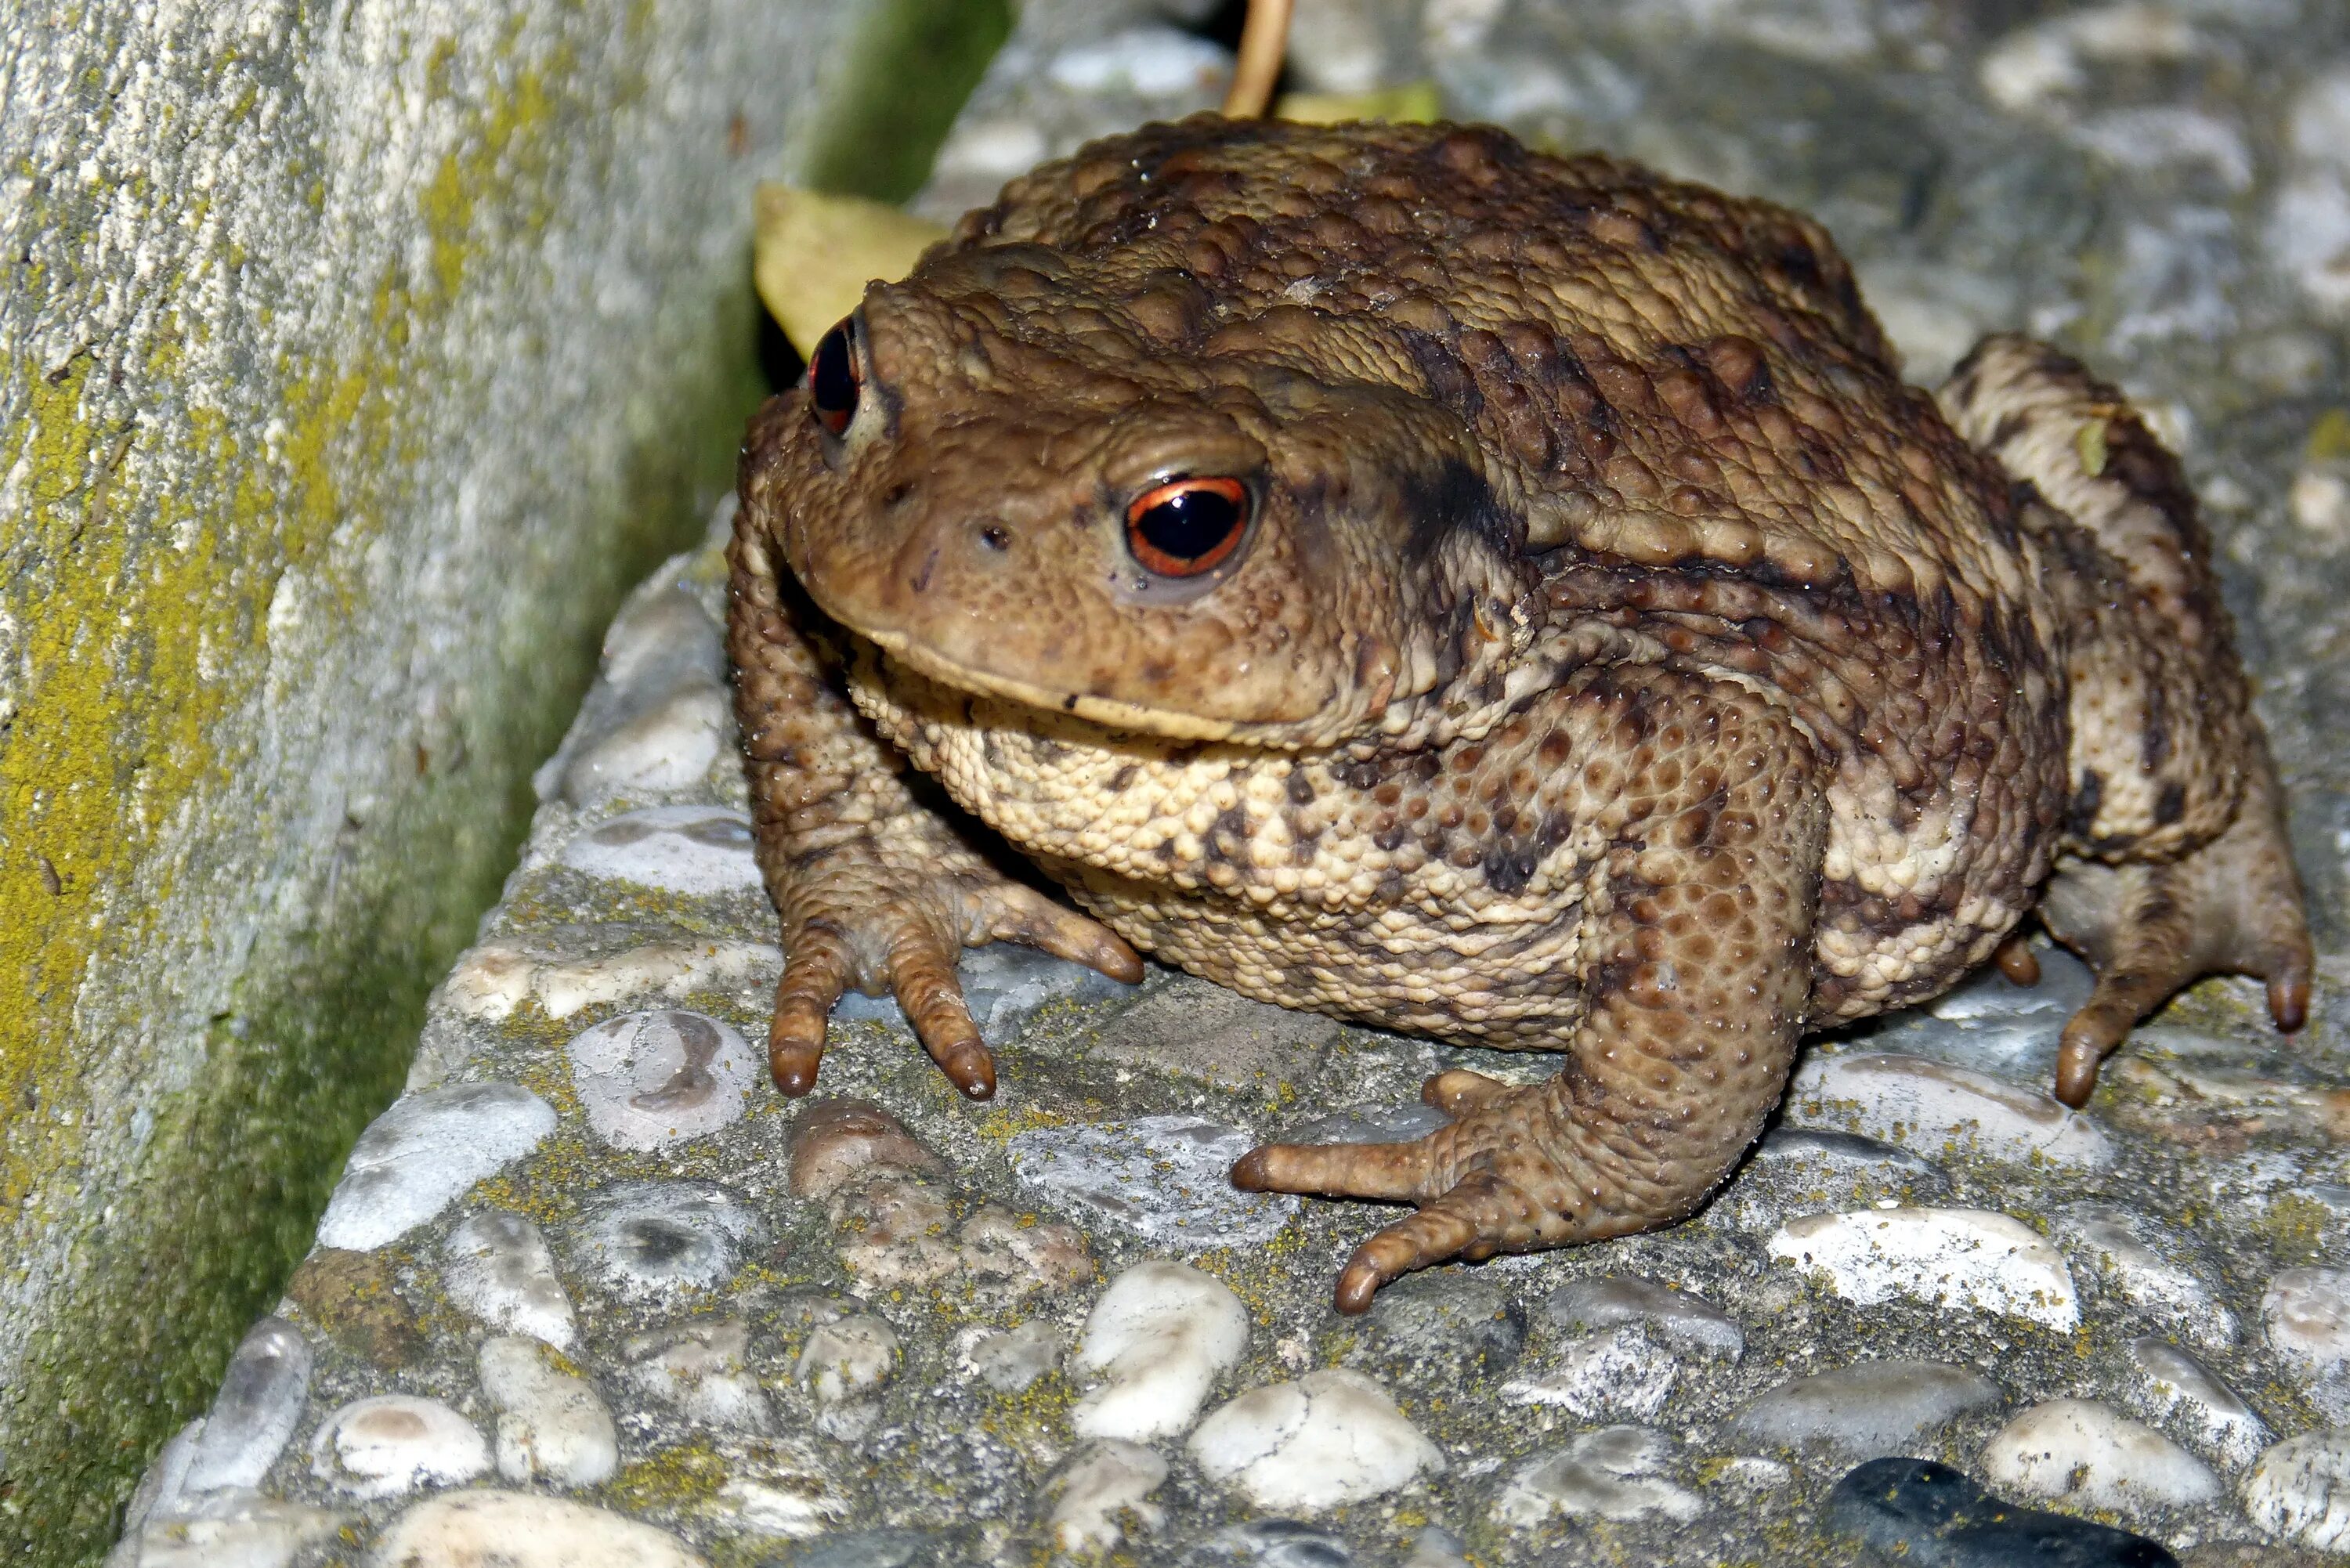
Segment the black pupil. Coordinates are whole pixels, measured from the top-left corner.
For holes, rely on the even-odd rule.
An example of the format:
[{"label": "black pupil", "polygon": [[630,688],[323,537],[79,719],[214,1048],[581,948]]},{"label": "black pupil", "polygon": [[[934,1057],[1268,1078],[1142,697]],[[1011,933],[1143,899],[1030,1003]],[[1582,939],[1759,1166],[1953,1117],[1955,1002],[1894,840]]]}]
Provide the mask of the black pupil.
[{"label": "black pupil", "polygon": [[809,370],[809,384],[814,403],[819,411],[843,419],[854,412],[859,391],[854,368],[846,322],[828,332],[818,345]]},{"label": "black pupil", "polygon": [[1202,488],[1181,491],[1146,510],[1136,526],[1145,541],[1168,556],[1185,561],[1204,556],[1222,543],[1242,524],[1241,508],[1232,498],[1215,490]]}]

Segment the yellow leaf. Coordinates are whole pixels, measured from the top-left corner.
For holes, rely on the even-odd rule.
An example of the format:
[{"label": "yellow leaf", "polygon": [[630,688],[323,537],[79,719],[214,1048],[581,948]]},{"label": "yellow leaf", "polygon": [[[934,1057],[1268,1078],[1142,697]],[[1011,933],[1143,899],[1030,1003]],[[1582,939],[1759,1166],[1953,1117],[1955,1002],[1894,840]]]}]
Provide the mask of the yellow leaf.
[{"label": "yellow leaf", "polygon": [[946,230],[887,204],[855,196],[822,193],[764,182],[757,188],[755,202],[754,280],[760,296],[792,344],[805,358],[827,331],[857,307],[869,281],[895,281],[908,275],[924,250],[948,234]]},{"label": "yellow leaf", "polygon": [[1441,97],[1437,83],[1421,79],[1356,94],[1289,93],[1281,98],[1274,109],[1276,118],[1306,123],[1327,124],[1351,120],[1378,120],[1398,123],[1425,123],[1441,119]]}]

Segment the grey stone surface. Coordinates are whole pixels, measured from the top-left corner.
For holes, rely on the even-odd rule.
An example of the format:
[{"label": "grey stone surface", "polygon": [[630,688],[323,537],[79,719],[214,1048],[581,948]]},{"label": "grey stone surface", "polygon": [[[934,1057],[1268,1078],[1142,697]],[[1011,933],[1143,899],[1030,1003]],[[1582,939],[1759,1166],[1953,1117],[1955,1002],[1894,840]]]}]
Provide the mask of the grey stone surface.
[{"label": "grey stone surface", "polygon": [[178,1480],[181,1490],[192,1493],[230,1488],[249,1489],[258,1486],[292,1435],[301,1417],[313,1364],[309,1348],[293,1325],[272,1316],[255,1325],[237,1347]]},{"label": "grey stone surface", "polygon": [[[1932,1008],[1811,1043],[1808,1081],[1868,1091],[1789,1110],[1693,1222],[1570,1251],[1451,1265],[1390,1285],[1366,1319],[1332,1313],[1334,1274],[1397,1207],[1315,1200],[1258,1207],[1222,1186],[1222,1164],[1257,1137],[1395,1140],[1440,1127],[1419,1086],[1452,1066],[1528,1082],[1553,1069],[1545,1056],[1470,1051],[1236,1005],[1157,972],[1139,994],[1012,947],[972,950],[962,970],[1000,1069],[994,1102],[955,1097],[885,1000],[839,1009],[817,1100],[793,1106],[754,1085],[739,1119],[655,1149],[609,1147],[574,1095],[564,1041],[629,1012],[688,1008],[758,1042],[782,955],[739,846],[740,781],[604,796],[570,766],[624,729],[625,690],[703,669],[723,579],[707,550],[660,573],[606,651],[609,699],[591,699],[505,897],[434,1006],[427,1040],[440,1083],[497,1077],[547,1097],[556,1130],[448,1211],[361,1262],[417,1327],[390,1349],[289,1306],[317,1362],[305,1422],[356,1397],[424,1390],[488,1424],[477,1319],[445,1310],[452,1230],[492,1211],[543,1226],[577,1320],[574,1362],[613,1409],[619,1468],[584,1498],[722,1563],[1034,1563],[1077,1533],[1146,1568],[1219,1563],[1509,1565],[1601,1559],[1679,1568],[1799,1556],[1858,1568],[1860,1548],[1822,1533],[1837,1479],[1866,1454],[1918,1455],[1972,1470],[2018,1413],[2083,1402],[2126,1412],[2229,1481],[2218,1494],[2141,1488],[2126,1536],[2074,1516],[2101,1507],[2067,1484],[2028,1519],[2077,1552],[2295,1549],[2325,1534],[2346,1466],[2328,1458],[2339,1378],[2305,1271],[2336,1269],[2350,1236],[2337,927],[2308,1037],[2281,1044],[2247,985],[2215,981],[2132,1036],[2079,1117],[2049,1110],[2053,1037],[2081,974],[2047,950],[2039,988],[1986,976]],[[1639,7],[1440,0],[1326,0],[1312,81],[1435,77],[1455,111],[1503,114],[1533,137],[1611,145],[1818,211],[1837,231],[1920,374],[1991,325],[2054,333],[2150,400],[2203,485],[2292,782],[2321,907],[2340,912],[2334,680],[2319,656],[2350,592],[2327,589],[2331,485],[2350,462],[2315,436],[2350,368],[2309,279],[2259,249],[2284,182],[2334,178],[2297,125],[2324,123],[2350,31],[2293,0],[2262,0],[2284,20],[2180,11],[2147,57],[2148,10],[2055,6],[2020,16],[1875,0]],[[1201,1465],[1191,1439],[1212,1413],[1336,1369],[1367,1374],[1444,1459],[1382,1497],[1322,1511],[1311,1498],[1259,1500]],[[1133,40],[1050,71],[1071,46],[1180,17],[1141,1],[1038,4],[966,126],[970,168],[1135,114]],[[567,858],[567,846],[646,808],[696,813],[724,870],[683,891]],[[405,1504],[334,1494],[292,1458],[261,1481],[271,1501],[340,1511],[363,1552]],[[646,1369],[688,1344],[767,1424],[697,1417]],[[1773,1247],[1823,1214],[1859,1239],[1842,1280]],[[2125,1474],[2129,1428],[2073,1433],[2064,1477]],[[2276,1282],[2298,1304],[2278,1337],[2261,1301]],[[1545,1378],[1587,1400],[1512,1403]],[[1939,1239],[1903,1252],[1868,1241],[1881,1231]],[[1911,1504],[1952,1497],[1909,1474]]]},{"label": "grey stone surface", "polygon": [[317,1229],[320,1245],[366,1251],[395,1240],[432,1220],[476,1181],[530,1152],[555,1128],[556,1114],[543,1099],[516,1085],[491,1082],[435,1088],[405,1096],[371,1124],[354,1147]]}]

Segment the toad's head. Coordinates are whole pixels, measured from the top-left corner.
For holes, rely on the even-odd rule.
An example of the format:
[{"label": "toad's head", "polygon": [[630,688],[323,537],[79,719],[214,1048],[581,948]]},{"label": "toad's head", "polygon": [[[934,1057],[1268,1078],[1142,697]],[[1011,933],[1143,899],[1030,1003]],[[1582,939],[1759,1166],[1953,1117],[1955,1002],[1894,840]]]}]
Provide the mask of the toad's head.
[{"label": "toad's head", "polygon": [[1519,592],[1509,523],[1487,489],[1465,424],[1419,389],[1379,342],[1294,304],[1235,317],[1197,280],[1130,252],[1078,259],[1037,244],[935,250],[906,283],[879,286],[816,347],[803,384],[772,401],[754,425],[743,469],[743,501],[820,609],[896,662],[937,682],[1134,733],[1290,748],[1330,745],[1399,726],[1399,713],[1457,676]]}]

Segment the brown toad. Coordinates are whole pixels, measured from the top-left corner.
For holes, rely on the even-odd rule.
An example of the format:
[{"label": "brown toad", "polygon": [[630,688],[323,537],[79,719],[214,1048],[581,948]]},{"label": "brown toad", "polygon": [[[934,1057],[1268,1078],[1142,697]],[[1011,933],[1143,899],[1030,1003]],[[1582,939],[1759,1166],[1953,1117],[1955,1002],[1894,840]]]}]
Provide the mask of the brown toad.
[{"label": "brown toad", "polygon": [[[1929,998],[1989,957],[2032,910],[2097,968],[2097,992],[2064,1033],[2057,1092],[2076,1106],[2128,1027],[2183,983],[2213,971],[2265,975],[2277,1023],[2299,1024],[2313,962],[2274,778],[2179,470],[2115,391],[2038,344],[1988,339],[1934,399],[1908,387],[1827,235],[1806,218],[1594,157],[1543,157],[1488,128],[1289,125],[1202,117],[1107,140],[1018,180],[819,345],[805,385],[768,403],[745,450],[730,630],[762,858],[790,952],[770,1038],[775,1080],[793,1095],[814,1085],[829,1009],[845,987],[893,988],[931,1053],[965,1094],[991,1094],[993,1070],[956,986],[961,945],[1021,940],[1134,979],[1138,948],[1258,999],[1488,1046],[1564,1052],[1565,1070],[1536,1088],[1451,1071],[1425,1087],[1453,1121],[1415,1144],[1260,1147],[1233,1170],[1241,1186],[1416,1203],[1355,1252],[1337,1286],[1343,1311],[1412,1267],[1638,1231],[1690,1213],[1734,1162],[1780,1096],[1799,1033]],[[996,869],[999,836],[1069,891],[1088,919]]]}]

